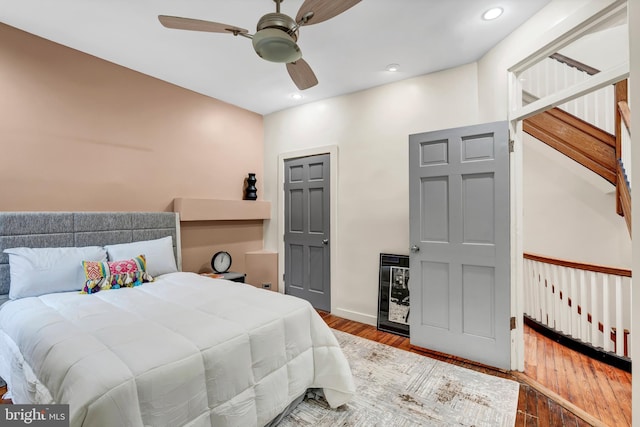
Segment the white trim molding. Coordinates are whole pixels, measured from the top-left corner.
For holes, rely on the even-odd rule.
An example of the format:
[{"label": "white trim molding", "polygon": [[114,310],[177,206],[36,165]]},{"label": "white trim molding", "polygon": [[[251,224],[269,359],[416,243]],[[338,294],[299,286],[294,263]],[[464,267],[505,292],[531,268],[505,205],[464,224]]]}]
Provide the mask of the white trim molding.
[{"label": "white trim molding", "polygon": [[349,310],[338,308],[333,308],[331,313],[336,316],[346,319],[350,320],[355,321],[377,327],[377,317],[371,315]]}]

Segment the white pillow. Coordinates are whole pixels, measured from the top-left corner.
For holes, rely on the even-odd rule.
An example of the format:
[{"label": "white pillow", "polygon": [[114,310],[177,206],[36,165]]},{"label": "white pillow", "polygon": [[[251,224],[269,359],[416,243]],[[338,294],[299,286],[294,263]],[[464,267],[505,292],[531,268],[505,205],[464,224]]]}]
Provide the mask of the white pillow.
[{"label": "white pillow", "polygon": [[2,252],[9,254],[10,280],[9,299],[16,299],[41,295],[51,293],[73,291],[78,291],[82,289],[86,280],[81,261],[107,261],[107,254],[103,247],[95,246],[88,246],[86,247],[39,248],[29,248],[23,247],[6,249]]},{"label": "white pillow", "polygon": [[154,277],[159,275],[178,271],[176,265],[171,235],[166,237],[154,240],[141,241],[123,244],[107,245],[105,247],[110,261],[115,261],[133,258],[142,254],[145,256],[147,264],[147,272]]}]

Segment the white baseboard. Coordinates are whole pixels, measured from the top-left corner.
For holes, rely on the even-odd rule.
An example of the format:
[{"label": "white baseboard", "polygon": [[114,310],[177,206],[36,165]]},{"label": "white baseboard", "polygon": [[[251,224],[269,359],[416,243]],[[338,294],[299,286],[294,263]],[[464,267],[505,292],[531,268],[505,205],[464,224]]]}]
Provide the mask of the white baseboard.
[{"label": "white baseboard", "polygon": [[331,314],[340,317],[350,320],[374,326],[377,326],[377,317],[349,310],[337,308],[331,311]]}]

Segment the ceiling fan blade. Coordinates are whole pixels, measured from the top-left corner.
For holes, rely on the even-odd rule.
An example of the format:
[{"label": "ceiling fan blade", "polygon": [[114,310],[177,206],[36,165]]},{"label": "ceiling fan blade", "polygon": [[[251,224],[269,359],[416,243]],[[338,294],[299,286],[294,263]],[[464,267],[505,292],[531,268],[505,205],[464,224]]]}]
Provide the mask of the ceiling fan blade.
[{"label": "ceiling fan blade", "polygon": [[318,84],[318,81],[314,73],[309,65],[306,61],[302,59],[298,59],[297,61],[290,63],[286,63],[287,70],[291,78],[295,84],[300,90],[304,90],[314,86]]},{"label": "ceiling fan blade", "polygon": [[230,32],[234,34],[243,33],[248,33],[248,30],[234,26],[226,24],[196,19],[178,17],[162,15],[159,15],[158,18],[160,22],[164,27],[174,29],[209,32],[216,32],[223,33]]},{"label": "ceiling fan blade", "polygon": [[[332,18],[344,12],[359,3],[362,0],[305,0],[297,13],[296,20],[301,25],[310,25],[322,22]],[[304,19],[311,12],[314,14],[307,20]]]}]

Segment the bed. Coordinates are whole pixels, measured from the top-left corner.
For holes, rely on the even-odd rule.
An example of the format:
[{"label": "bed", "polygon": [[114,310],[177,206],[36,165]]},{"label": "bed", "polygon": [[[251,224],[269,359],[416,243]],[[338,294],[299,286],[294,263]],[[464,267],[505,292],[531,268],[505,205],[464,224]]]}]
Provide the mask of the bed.
[{"label": "bed", "polygon": [[[0,299],[4,302],[0,307],[0,376],[6,380],[13,403],[69,403],[71,426],[262,426],[276,423],[309,390],[320,389],[332,408],[348,403],[355,390],[349,366],[332,332],[307,301],[239,283],[181,272],[179,221],[176,213],[38,213],[0,212]],[[77,285],[65,265],[77,265],[77,257],[96,258],[82,261],[84,279],[96,273],[100,279]],[[121,275],[102,276],[93,267],[109,264],[109,269],[134,266]],[[40,268],[30,256],[51,269]],[[120,257],[134,257],[122,265]],[[117,282],[112,277],[126,278]]]}]

